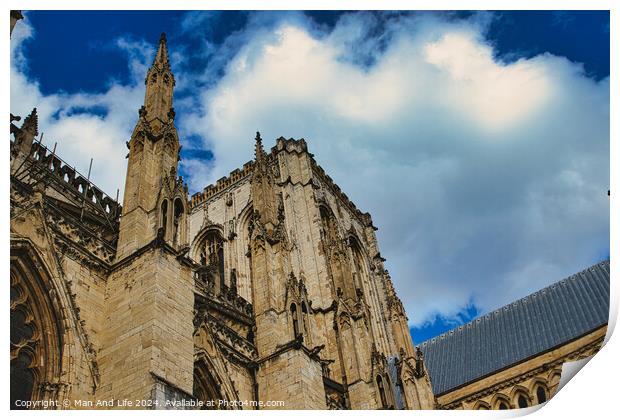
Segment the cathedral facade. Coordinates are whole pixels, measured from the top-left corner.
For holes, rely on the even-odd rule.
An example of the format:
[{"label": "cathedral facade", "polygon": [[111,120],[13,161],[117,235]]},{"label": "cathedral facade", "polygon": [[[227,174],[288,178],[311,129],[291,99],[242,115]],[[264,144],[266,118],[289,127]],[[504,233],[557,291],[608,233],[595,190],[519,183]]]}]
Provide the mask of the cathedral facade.
[{"label": "cathedral facade", "polygon": [[191,197],[178,171],[180,148],[173,105],[174,76],[169,65],[166,37],[162,34],[155,59],[145,78],[146,92],[134,131],[128,142],[128,165],[122,206],[37,140],[38,132],[36,109],[18,126],[19,117],[11,117],[11,400],[12,408],[102,408],[345,409],[433,409],[436,402],[422,356],[413,346],[404,309],[396,293],[379,250],[371,215],[360,212],[314,159],[303,139],[280,139],[267,151],[258,132],[254,138],[255,159]]}]

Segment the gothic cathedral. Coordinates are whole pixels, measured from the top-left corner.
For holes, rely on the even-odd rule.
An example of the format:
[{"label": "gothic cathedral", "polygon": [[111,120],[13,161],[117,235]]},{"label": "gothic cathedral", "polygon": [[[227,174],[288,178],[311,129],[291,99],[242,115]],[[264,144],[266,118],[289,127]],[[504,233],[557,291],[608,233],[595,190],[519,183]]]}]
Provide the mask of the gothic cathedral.
[{"label": "gothic cathedral", "polygon": [[173,106],[174,77],[168,58],[166,37],[162,34],[154,62],[146,75],[144,103],[129,142],[128,165],[122,206],[36,139],[38,135],[36,108],[19,127],[11,117],[11,380],[11,407],[21,408],[19,401],[69,401],[67,408],[87,407],[94,401],[121,405],[133,400],[132,408],[317,409],[431,409],[436,405],[422,357],[411,341],[406,315],[381,257],[370,214],[360,212],[313,158],[304,140],[278,138],[274,147],[266,151],[259,133],[255,133],[255,159],[189,198],[187,187],[178,173],[180,150]]}]

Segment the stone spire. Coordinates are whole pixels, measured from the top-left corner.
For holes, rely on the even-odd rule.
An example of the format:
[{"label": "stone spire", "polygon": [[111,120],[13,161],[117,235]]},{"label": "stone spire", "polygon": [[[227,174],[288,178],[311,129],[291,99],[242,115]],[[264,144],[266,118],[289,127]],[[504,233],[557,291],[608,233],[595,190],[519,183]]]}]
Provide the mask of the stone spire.
[{"label": "stone spire", "polygon": [[161,68],[165,68],[170,69],[168,56],[167,45],[167,40],[166,35],[163,31],[160,36],[159,45],[153,64],[153,66],[158,66]]},{"label": "stone spire", "polygon": [[38,136],[38,117],[36,107],[32,111],[24,120],[21,128],[17,128],[13,123],[13,121],[19,121],[20,117],[16,117],[11,114],[11,123],[10,128],[15,137],[15,142],[11,144],[11,173],[18,168],[19,168],[29,154],[33,143],[36,136]]},{"label": "stone spire", "polygon": [[262,140],[260,133],[261,132],[256,131],[255,146],[255,158],[257,163],[260,162],[264,162],[265,160],[266,155],[263,147]]},{"label": "stone spire", "polygon": [[277,223],[277,207],[274,178],[267,160],[267,155],[264,150],[261,137],[257,131],[255,141],[255,162],[251,184],[254,207],[254,210],[259,212],[261,217],[262,225],[274,227]]},{"label": "stone spire", "polygon": [[22,125],[21,130],[26,131],[35,137],[38,135],[38,118],[37,109],[33,108],[31,112],[25,119]]},{"label": "stone spire", "polygon": [[[177,193],[176,186],[182,184],[182,180],[177,179],[180,144],[174,121],[175,114],[172,106],[175,81],[170,66],[165,34],[162,34],[154,61],[147,73],[145,81],[146,87],[144,104],[141,108],[136,126],[128,143],[129,150],[122,219],[120,223],[117,250],[117,258],[124,258],[157,237],[158,229],[163,228],[168,235],[167,240],[172,242],[171,232],[178,232],[171,227],[174,221],[172,204],[175,197],[168,196],[164,197],[164,191],[168,194]],[[166,204],[157,202],[161,198],[167,198]],[[183,238],[184,234],[180,229],[178,238]],[[182,195],[180,199],[182,204],[186,197]],[[183,213],[179,211],[177,216]]]},{"label": "stone spire", "polygon": [[174,111],[172,107],[173,93],[173,89],[175,85],[175,80],[171,70],[168,55],[166,34],[162,32],[159,42],[159,46],[152,65],[147,74],[145,79],[146,89],[144,106],[141,112],[149,122],[156,118],[165,123],[174,120]]}]

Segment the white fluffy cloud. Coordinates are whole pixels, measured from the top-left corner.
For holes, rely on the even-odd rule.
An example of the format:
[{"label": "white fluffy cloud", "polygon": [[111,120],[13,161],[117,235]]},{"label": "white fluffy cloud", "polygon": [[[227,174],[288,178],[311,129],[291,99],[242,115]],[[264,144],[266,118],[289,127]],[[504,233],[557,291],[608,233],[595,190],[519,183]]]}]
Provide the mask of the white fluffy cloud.
[{"label": "white fluffy cloud", "polygon": [[[379,36],[372,32],[378,22],[372,15],[361,13],[343,16],[332,31],[316,27],[298,15],[237,31],[217,52],[228,59],[221,79],[189,98],[177,102],[181,136],[198,136],[215,157],[208,167],[196,160],[182,160],[192,190],[199,190],[252,158],[254,132],[260,130],[267,145],[279,136],[305,138],[316,158],[361,210],[370,212],[378,229],[380,248],[413,324],[420,325],[439,314],[451,318],[471,302],[486,312],[594,263],[609,251],[609,205],[606,193],[609,183],[609,79],[597,82],[586,77],[578,64],[547,54],[506,64],[495,60],[493,47],[484,40],[485,19],[449,21],[440,17],[390,17]],[[14,33],[11,78],[11,112],[24,115],[36,104],[39,108],[47,142],[62,138],[59,151],[68,161],[87,166],[89,154],[95,156],[94,180],[111,193],[124,181],[125,146],[142,100],[147,47],[135,42],[119,43],[127,52],[136,82],[127,87],[114,83],[106,93],[42,96],[35,82],[23,76],[24,61],[19,54],[19,31],[28,31],[27,25],[17,25]],[[108,110],[105,118],[90,113],[72,114],[71,109],[98,105]],[[202,74],[174,74],[181,84],[215,74],[210,67]],[[184,26],[201,25],[202,19],[188,19]]]},{"label": "white fluffy cloud", "polygon": [[506,64],[494,60],[493,47],[484,41],[484,23],[475,20],[451,22],[436,17],[396,18],[386,26],[382,49],[368,31],[373,27],[372,16],[358,14],[343,17],[331,33],[321,33],[298,21],[284,21],[271,30],[255,30],[229,63],[223,78],[211,89],[200,94],[204,113],[187,120],[185,129],[201,136],[215,157],[208,181],[213,181],[252,157],[252,133],[259,129],[265,139],[304,137],[318,161],[362,210],[370,211],[378,228],[381,249],[412,322],[419,326],[440,314],[451,318],[471,301],[484,312],[500,306],[585,267],[607,253],[609,233],[608,181],[609,177],[609,80],[596,82],[586,77],[578,64],[547,54]]},{"label": "white fluffy cloud", "polygon": [[11,112],[24,118],[36,106],[39,119],[39,130],[43,135],[43,142],[50,150],[57,142],[57,152],[61,158],[73,165],[85,176],[88,171],[90,157],[94,159],[91,176],[91,180],[114,198],[117,188],[122,196],[125,174],[127,149],[125,143],[129,138],[137,119],[137,111],[143,101],[143,79],[149,64],[147,60],[153,53],[153,47],[142,42],[131,41],[121,38],[115,41],[118,49],[126,53],[132,81],[128,86],[112,80],[105,91],[100,93],[80,93],[70,94],[62,92],[46,95],[41,92],[37,80],[28,77],[27,68],[28,64],[23,55],[24,41],[36,34],[36,30],[31,27],[26,16],[25,20],[21,21],[15,26],[11,42],[10,94]]}]

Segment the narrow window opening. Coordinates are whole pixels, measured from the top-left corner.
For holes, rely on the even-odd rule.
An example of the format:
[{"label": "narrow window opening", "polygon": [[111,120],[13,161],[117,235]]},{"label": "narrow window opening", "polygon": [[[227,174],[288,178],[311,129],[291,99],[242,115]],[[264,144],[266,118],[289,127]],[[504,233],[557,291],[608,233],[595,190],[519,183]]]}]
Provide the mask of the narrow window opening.
[{"label": "narrow window opening", "polygon": [[163,235],[165,238],[167,231],[167,223],[168,205],[168,201],[164,200],[161,205],[161,227],[163,230]]},{"label": "narrow window opening", "polygon": [[223,245],[220,241],[217,252],[218,265],[218,269],[220,284],[221,288],[223,288],[225,284],[224,258],[224,252]]},{"label": "narrow window opening", "polygon": [[295,303],[292,303],[290,307],[291,314],[293,325],[293,331],[295,340],[298,337],[299,333],[299,323],[297,311],[297,307],[296,307]]},{"label": "narrow window opening", "polygon": [[377,375],[376,380],[380,396],[381,405],[383,408],[387,408],[387,400],[384,386],[382,377],[379,375]]},{"label": "narrow window opening", "polygon": [[184,212],[184,208],[183,204],[180,199],[181,198],[176,198],[174,202],[174,216],[173,225],[174,223],[173,229],[174,227],[173,243],[180,244],[182,240],[181,232],[183,227],[182,224],[182,217]]},{"label": "narrow window opening", "polygon": [[301,306],[303,327],[304,331],[303,332],[307,339],[309,336],[308,313],[307,308],[305,302],[302,302]]}]

